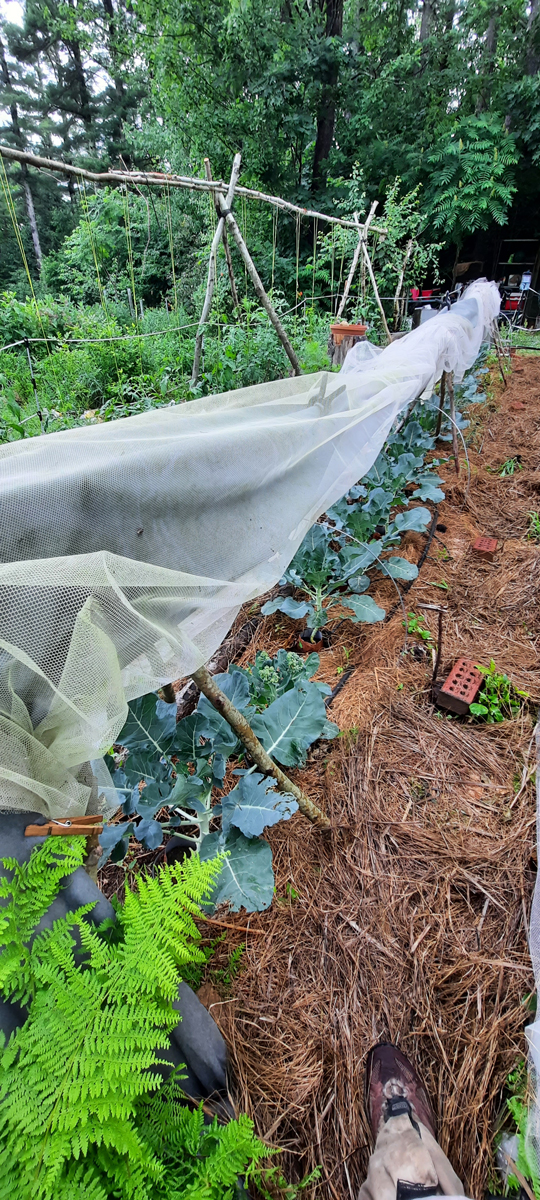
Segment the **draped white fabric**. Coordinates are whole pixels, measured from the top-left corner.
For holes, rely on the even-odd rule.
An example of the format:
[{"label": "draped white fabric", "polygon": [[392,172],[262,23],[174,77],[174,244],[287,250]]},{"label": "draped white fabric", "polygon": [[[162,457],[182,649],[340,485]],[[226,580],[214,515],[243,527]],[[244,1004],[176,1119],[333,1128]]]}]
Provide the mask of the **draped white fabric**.
[{"label": "draped white fabric", "polygon": [[277,583],[312,523],[369,470],[399,413],[420,396],[428,395],[444,369],[460,375],[472,364],[500,306],[496,286],[482,281],[472,284],[460,302],[379,353],[360,342],[348,356],[341,371],[287,379],[155,410],[138,416],[11,443],[0,448],[0,809],[35,809],[53,817],[84,812],[89,791],[75,779],[77,765],[102,755],[116,738],[126,717],[126,701],[196,669],[214,653],[242,604]]}]

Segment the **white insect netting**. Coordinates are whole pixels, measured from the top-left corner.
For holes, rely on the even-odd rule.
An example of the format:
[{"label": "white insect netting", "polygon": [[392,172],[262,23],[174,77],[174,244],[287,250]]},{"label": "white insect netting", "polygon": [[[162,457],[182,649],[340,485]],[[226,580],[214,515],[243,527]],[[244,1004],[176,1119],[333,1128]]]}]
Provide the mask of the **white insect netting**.
[{"label": "white insect netting", "polygon": [[341,371],[287,379],[200,399],[121,420],[60,432],[0,447],[0,810],[35,810],[54,817],[85,813],[90,790],[77,779],[78,765],[104,755],[125,722],[127,701],[192,672],[206,662],[222,641],[241,605],[265,592],[279,580],[311,524],[369,470],[399,413],[420,396],[429,396],[443,370],[454,371],[458,379],[474,361],[500,307],[496,285],[481,281],[471,285],[460,302],[380,352],[362,342],[349,354]]}]

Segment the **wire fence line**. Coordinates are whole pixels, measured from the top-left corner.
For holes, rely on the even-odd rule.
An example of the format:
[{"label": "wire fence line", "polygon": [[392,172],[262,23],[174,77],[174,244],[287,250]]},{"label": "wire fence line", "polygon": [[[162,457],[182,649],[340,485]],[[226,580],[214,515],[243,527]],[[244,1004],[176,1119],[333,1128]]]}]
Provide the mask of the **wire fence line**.
[{"label": "wire fence line", "polygon": [[[137,332],[91,338],[51,335],[40,337],[31,336],[25,337],[0,347],[0,353],[31,343],[41,343],[56,342],[66,346],[78,344],[95,344],[103,342],[115,342],[119,341],[158,337],[199,327],[199,320],[178,326],[171,326],[162,330]],[[336,293],[327,293],[309,297],[309,301],[304,299],[282,312],[280,316],[286,316],[305,306],[310,307],[313,300],[335,298]],[[217,318],[209,318],[204,324],[224,327],[226,323]],[[394,297],[384,297],[380,299],[389,302],[394,302]],[[239,326],[242,322],[234,322],[235,326]],[[332,317],[333,313],[328,313],[327,316]]]}]

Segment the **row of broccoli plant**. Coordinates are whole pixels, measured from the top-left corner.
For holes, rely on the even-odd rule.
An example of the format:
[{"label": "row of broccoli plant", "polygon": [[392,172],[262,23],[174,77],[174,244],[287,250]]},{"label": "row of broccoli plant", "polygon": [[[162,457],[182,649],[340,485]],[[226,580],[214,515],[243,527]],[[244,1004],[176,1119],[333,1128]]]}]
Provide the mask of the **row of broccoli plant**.
[{"label": "row of broccoli plant", "polygon": [[384,619],[385,611],[367,594],[373,572],[377,571],[396,580],[411,581],[419,574],[416,565],[393,553],[407,531],[423,532],[431,518],[431,511],[421,506],[408,507],[410,501],[429,501],[437,503],[444,499],[440,477],[425,466],[425,456],[435,446],[435,438],[425,430],[417,419],[409,418],[389,439],[362,483],[356,486],[325,514],[324,519],[309,531],[281,581],[282,585],[290,585],[301,596],[281,595],[265,604],[261,610],[264,615],[279,611],[296,620],[307,619],[310,640],[318,638],[320,629],[330,620],[337,605],[344,609],[346,618],[354,622],[374,623]]},{"label": "row of broccoli plant", "polygon": [[[374,571],[400,581],[413,581],[418,573],[416,565],[393,553],[406,531],[423,532],[431,517],[429,510],[419,506],[408,508],[410,501],[440,503],[444,498],[440,477],[432,470],[443,460],[435,459],[426,467],[426,456],[434,450],[437,439],[435,435],[440,397],[434,393],[391,434],[373,466],[361,482],[328,511],[322,521],[310,530],[280,582],[291,594],[282,594],[265,604],[261,611],[265,616],[280,611],[293,619],[308,622],[301,638],[320,642],[322,628],[330,621],[337,606],[345,610],[344,616],[354,623],[374,623],[384,619],[385,611],[367,593]],[[479,386],[479,377],[489,369],[478,364],[456,390],[456,424],[462,432],[469,424],[458,408],[486,398]],[[444,408],[440,439],[447,442],[452,438],[448,398]]]},{"label": "row of broccoli plant", "polygon": [[[119,736],[120,753],[105,760],[123,800],[124,822],[107,825],[101,835],[102,865],[109,859],[120,863],[128,851],[130,834],[150,850],[162,845],[164,831],[177,833],[205,861],[222,852],[228,853],[212,895],[213,906],[226,901],[235,912],[242,906],[251,912],[269,907],[274,887],[271,846],[260,836],[266,828],[291,816],[298,806],[293,795],[276,792],[274,779],[244,765],[244,747],[231,728],[203,695],[195,712],[176,723],[176,703],[168,704],[153,693],[130,702],[127,721]],[[215,677],[219,687],[244,715],[267,752],[284,767],[299,767],[305,763],[307,750],[317,739],[336,737],[339,727],[327,719],[324,697],[331,691],[327,684],[311,681],[320,663],[316,652],[305,659],[281,649],[274,659],[261,650],[251,668],[230,667],[229,672]],[[233,789],[217,800],[216,791],[222,792],[228,759],[235,763],[232,773],[238,779]]]},{"label": "row of broccoli plant", "polygon": [[[154,693],[130,702],[128,719],[119,737],[120,752],[106,760],[122,799],[124,821],[106,826],[101,839],[103,861],[121,862],[127,853],[131,834],[149,851],[160,846],[165,832],[176,832],[204,861],[225,850],[227,855],[212,896],[214,906],[226,901],[232,909],[262,910],[270,905],[274,887],[271,848],[261,835],[268,826],[289,818],[298,806],[294,796],[276,792],[275,781],[244,765],[244,748],[228,724],[202,695],[196,711],[176,724],[176,704],[167,704]],[[368,474],[309,531],[282,580],[302,597],[280,596],[263,606],[262,613],[281,611],[296,619],[308,619],[312,637],[328,622],[337,604],[353,623],[382,621],[386,613],[367,593],[374,570],[395,580],[413,580],[418,567],[393,552],[407,530],[424,531],[431,517],[429,510],[410,501],[439,503],[444,497],[439,476],[425,465],[426,455],[434,449],[438,399],[435,395],[393,433]],[[228,673],[215,677],[220,687],[245,716],[268,753],[284,767],[302,767],[309,747],[318,739],[335,737],[339,728],[327,719],[324,698],[331,688],[312,679],[320,664],[316,652],[305,659],[281,649],[274,659],[259,651],[251,668],[230,667]],[[470,404],[478,389],[477,377],[467,376],[456,398]],[[232,773],[238,782],[223,796],[227,760],[234,764]]]}]

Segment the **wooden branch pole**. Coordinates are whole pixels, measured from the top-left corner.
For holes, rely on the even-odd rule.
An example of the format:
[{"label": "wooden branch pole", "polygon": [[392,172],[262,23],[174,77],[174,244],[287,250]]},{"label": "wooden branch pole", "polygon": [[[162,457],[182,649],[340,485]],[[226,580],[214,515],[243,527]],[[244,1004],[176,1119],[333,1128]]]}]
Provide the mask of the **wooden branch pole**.
[{"label": "wooden branch pole", "polygon": [[407,245],[404,260],[402,266],[396,291],[394,298],[394,331],[398,333],[398,326],[400,323],[400,295],[407,263],[411,253],[413,242],[411,238]]},{"label": "wooden branch pole", "polygon": [[[198,379],[204,332],[211,308],[216,278],[216,253],[222,238],[225,227],[225,218],[222,214],[218,222],[211,246],[208,270],[207,288],[196,337],[191,383],[195,384]],[[237,154],[234,159],[230,182],[224,202],[227,212],[232,202],[239,174],[241,161],[241,155]]]},{"label": "wooden branch pole", "polygon": [[[362,251],[373,289],[376,301],[380,311],[383,325],[386,335],[388,344],[390,344],[392,339],[388,325],[386,315],[380,297],[373,269],[365,241],[362,237],[361,242],[361,247]],[[357,227],[360,229],[359,222]]]},{"label": "wooden branch pole", "polygon": [[256,269],[233,214],[228,210],[221,194],[217,192],[217,197],[221,212],[230,228],[236,244],[245,264],[256,293],[268,315],[293,367],[294,374],[298,376],[302,374],[300,362],[284,328],[266,292]]},{"label": "wooden branch pole", "polygon": [[498,360],[499,369],[505,389],[508,387],[506,376],[503,368],[502,355],[502,347],[499,330],[496,321],[494,321],[492,331],[493,335],[493,339]]},{"label": "wooden branch pole", "polygon": [[455,397],[452,371],[446,374],[446,383],[450,401],[450,414],[452,426],[452,440],[454,460],[455,464],[456,474],[460,475],[459,448],[456,421]]},{"label": "wooden branch pole", "polygon": [[367,237],[367,231],[379,201],[374,201],[369,214],[364,225],[361,229],[356,247],[355,248],[348,276],[345,284],[343,293],[338,310],[336,314],[336,322],[340,319],[344,311],[357,267],[362,248],[362,241]]},{"label": "wooden branch pole", "polygon": [[438,438],[440,434],[442,422],[446,387],[446,372],[443,372],[440,382],[440,395],[438,412],[435,433],[435,437]]},{"label": "wooden branch pole", "polygon": [[[26,163],[36,168],[59,172],[69,177],[83,178],[95,183],[110,184],[120,183],[144,186],[152,185],[184,188],[193,191],[214,192],[214,183],[199,178],[152,171],[135,171],[131,172],[114,170],[95,172],[70,164],[0,145],[0,155],[7,160]],[[238,186],[235,194],[267,203],[287,211],[311,218],[315,218],[345,227],[356,228],[356,223],[348,219],[338,217],[301,207],[279,197],[275,197],[254,189]],[[215,181],[220,189],[225,192],[227,186],[224,181]],[[387,234],[386,228],[377,227],[377,233]]]},{"label": "wooden branch pole", "polygon": [[223,232],[223,242],[227,267],[233,302],[233,306],[239,316],[241,316],[241,308],[239,296],[236,285],[236,283],[226,227]]},{"label": "wooden branch pole", "polygon": [[280,791],[292,794],[297,801],[300,811],[320,830],[329,831],[331,827],[329,820],[318,806],[313,803],[288,777],[270,757],[257,738],[243,714],[236,708],[220,689],[206,667],[201,667],[192,674],[192,678],[201,691],[228,723],[243,743],[257,767],[265,774],[270,774],[276,779]]},{"label": "wooden branch pole", "polygon": [[[222,237],[227,267],[233,302],[233,307],[237,312],[239,317],[241,314],[241,307],[235,279],[233,266],[228,239],[226,227],[224,227]],[[204,164],[206,178],[212,182],[212,175],[210,161],[205,157]],[[214,201],[218,218],[220,218],[220,214],[215,192],[214,193]]]}]

